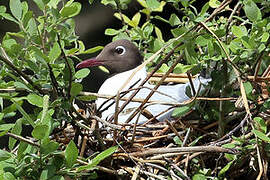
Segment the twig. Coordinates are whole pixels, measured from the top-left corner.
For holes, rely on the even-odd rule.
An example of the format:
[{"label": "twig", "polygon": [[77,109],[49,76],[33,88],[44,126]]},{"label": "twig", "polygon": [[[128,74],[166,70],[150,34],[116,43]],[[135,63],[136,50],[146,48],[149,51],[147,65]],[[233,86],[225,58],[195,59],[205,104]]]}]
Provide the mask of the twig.
[{"label": "twig", "polygon": [[[181,59],[182,61],[183,55],[184,54],[180,55],[177,59],[172,65],[162,78],[159,82],[154,88],[154,90],[157,90],[158,88],[162,83],[169,73],[171,73],[176,65],[180,62]],[[137,108],[136,109],[129,118],[128,118],[126,122],[128,122],[126,123],[130,122],[139,111],[144,106],[154,93],[155,91],[152,90],[145,99],[144,102],[142,102],[140,106]]]},{"label": "twig", "polygon": [[6,135],[20,141],[22,141],[34,146],[35,146],[39,148],[41,146],[39,144],[32,141],[28,139],[18,135],[11,133],[8,132],[4,135]]},{"label": "twig", "polygon": [[181,140],[182,138],[178,132],[174,127],[172,123],[170,121],[166,120],[165,121],[170,128],[179,139]]},{"label": "twig", "polygon": [[108,122],[108,121],[102,119],[97,116],[92,116],[90,117],[102,123],[106,126],[110,127],[117,130],[123,130],[122,126],[113,124]]},{"label": "twig", "polygon": [[147,150],[145,150],[142,152],[134,152],[129,154],[132,156],[145,156],[155,154],[176,153],[177,152],[190,152],[188,153],[197,152],[212,152],[223,153],[236,154],[237,152],[237,150],[233,149],[229,149],[216,146],[195,146],[193,147],[186,147],[168,148],[155,148]]},{"label": "twig", "polygon": [[[117,171],[113,170],[100,166],[96,166],[94,167],[101,171],[111,174],[118,175]],[[76,160],[76,161],[81,164],[86,165],[88,165],[88,163],[79,159]]]}]

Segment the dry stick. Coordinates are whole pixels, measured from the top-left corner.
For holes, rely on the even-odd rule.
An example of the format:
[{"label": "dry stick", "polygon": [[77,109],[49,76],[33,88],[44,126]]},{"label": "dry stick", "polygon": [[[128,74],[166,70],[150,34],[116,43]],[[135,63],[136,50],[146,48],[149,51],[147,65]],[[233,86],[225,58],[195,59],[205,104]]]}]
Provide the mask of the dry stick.
[{"label": "dry stick", "polygon": [[[121,89],[123,89],[139,70],[141,70],[146,64],[150,62],[159,54],[165,49],[172,43],[178,40],[185,35],[194,29],[197,26],[194,26],[188,31],[183,34],[175,39],[175,40],[163,47],[158,51],[142,64],[135,69],[132,74],[129,78],[123,85],[120,89],[119,91],[121,91]],[[161,66],[164,63],[168,61],[169,57],[173,54],[177,47],[178,48],[181,44],[180,42],[174,49],[170,51],[167,55],[155,68],[143,81],[140,85],[141,86],[143,86],[150,78]],[[129,98],[121,107],[119,110],[121,113],[126,106],[136,95],[139,91],[140,90],[136,90]],[[113,116],[109,119],[111,120],[113,117]]]},{"label": "dry stick", "polygon": [[227,138],[228,138],[235,132],[242,127],[243,127],[246,122],[247,122],[248,118],[248,114],[246,114],[246,116],[235,128],[225,135],[219,139],[211,143],[212,144],[214,145],[221,141],[222,141]]},{"label": "dry stick", "polygon": [[[2,47],[0,47],[1,53],[2,53],[2,57],[1,60],[6,64],[14,71],[18,74],[24,79],[35,89],[41,94],[47,94],[41,89],[43,88],[41,88],[37,85],[24,73],[18,68],[14,65],[13,66],[12,61],[9,57],[5,51]],[[1,46],[1,43],[0,45]]]},{"label": "dry stick", "polygon": [[152,163],[145,163],[146,166],[151,166],[158,169],[166,172],[170,175],[175,177],[176,178],[180,180],[182,178],[180,178],[166,169],[166,168],[163,167]]},{"label": "dry stick", "polygon": [[172,164],[173,168],[174,168],[179,171],[182,175],[184,175],[187,180],[191,180],[190,179],[185,172],[182,171],[176,164]]},{"label": "dry stick", "polygon": [[[97,111],[101,113],[105,111],[106,110],[115,103],[114,101],[112,102],[101,110],[102,107],[106,105],[106,103],[107,103],[111,100],[117,96],[115,95],[113,96],[107,100],[103,102],[97,110]],[[132,90],[130,89],[127,90],[122,92],[121,93],[120,99],[121,98],[122,98],[128,93]],[[140,80],[140,79],[138,80],[133,84],[128,88],[133,88]]]},{"label": "dry stick", "polygon": [[237,150],[233,149],[221,148],[223,147],[215,146],[195,146],[193,147],[186,147],[168,148],[155,148],[147,150],[145,150],[141,152],[134,152],[129,154],[129,155],[134,156],[146,156],[156,154],[163,154],[170,153],[185,152],[189,153],[196,152],[212,152],[223,153],[236,154],[237,152]]},{"label": "dry stick", "polygon": [[227,35],[230,27],[231,27],[230,23],[231,24],[234,14],[237,12],[238,8],[241,4],[241,2],[239,1],[234,8],[231,14],[230,13],[230,18],[229,16],[226,29],[226,33]]},{"label": "dry stick", "polygon": [[232,0],[224,0],[220,5],[219,7],[215,9],[213,13],[204,21],[207,22],[213,18],[222,10],[229,4],[230,4]]},{"label": "dry stick", "polygon": [[136,129],[139,119],[139,118],[141,114],[142,113],[140,113],[137,118],[134,124],[132,137],[131,142],[131,147],[133,145],[136,133]]},{"label": "dry stick", "polygon": [[34,142],[29,139],[23,137],[12,133],[7,132],[5,135],[6,135],[20,141],[22,141],[34,146],[39,147],[41,146],[39,144]]},{"label": "dry stick", "polygon": [[[154,88],[154,90],[157,90],[158,88],[162,83],[168,74],[172,72],[174,68],[180,61],[181,59],[182,61],[183,55],[184,54],[180,55],[177,59],[165,74],[159,82]],[[126,119],[126,123],[130,122],[139,111],[139,110],[143,108],[143,107],[151,97],[154,93],[154,91],[152,90],[145,99],[143,103],[141,103],[141,105],[137,108],[136,109],[128,119],[127,121]]]},{"label": "dry stick", "polygon": [[[94,167],[101,171],[111,174],[118,175],[117,171],[113,170],[100,166],[96,166]],[[76,161],[81,164],[85,165],[89,165],[89,163],[81,160],[79,159],[76,160]]]},{"label": "dry stick", "polygon": [[102,119],[97,116],[92,116],[90,117],[102,123],[106,126],[110,127],[117,130],[123,130],[122,127],[123,126],[113,124],[108,122],[108,121]]},{"label": "dry stick", "polygon": [[[187,79],[188,77],[189,76],[185,73],[175,74],[177,73],[171,73],[166,77],[169,78],[180,78]],[[151,76],[154,77],[160,77],[160,78],[164,76],[164,73],[155,73]],[[197,76],[192,76],[192,78],[195,78]],[[148,74],[150,74],[149,72]]]},{"label": "dry stick", "polygon": [[139,174],[140,168],[140,167],[138,164],[135,169],[134,173],[131,180],[136,180]]},{"label": "dry stick", "polygon": [[194,96],[196,93],[196,91],[192,80],[192,76],[191,76],[190,72],[187,72],[188,78],[189,80],[192,93]]},{"label": "dry stick", "polygon": [[[119,104],[120,92],[118,91],[116,96],[115,99],[115,103],[116,101],[115,106],[114,120],[114,124],[116,124],[117,126],[118,122],[118,117],[119,111],[118,110]],[[115,129],[113,133],[114,140],[115,139],[117,139],[117,130]]]},{"label": "dry stick", "polygon": [[166,119],[165,121],[170,128],[181,141],[182,138],[179,134],[177,130],[174,128],[173,124]]}]

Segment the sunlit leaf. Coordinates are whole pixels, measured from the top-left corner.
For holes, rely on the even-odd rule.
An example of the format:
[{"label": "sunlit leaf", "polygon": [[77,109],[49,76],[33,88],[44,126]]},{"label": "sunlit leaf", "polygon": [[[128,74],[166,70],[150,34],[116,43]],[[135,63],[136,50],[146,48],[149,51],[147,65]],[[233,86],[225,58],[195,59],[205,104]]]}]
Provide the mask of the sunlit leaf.
[{"label": "sunlit leaf", "polygon": [[90,71],[88,68],[84,68],[82,69],[81,69],[75,73],[74,77],[78,79],[84,78],[89,75]]},{"label": "sunlit leaf", "polygon": [[22,5],[20,1],[21,0],[10,0],[10,9],[13,16],[19,20],[21,19],[22,15]]}]

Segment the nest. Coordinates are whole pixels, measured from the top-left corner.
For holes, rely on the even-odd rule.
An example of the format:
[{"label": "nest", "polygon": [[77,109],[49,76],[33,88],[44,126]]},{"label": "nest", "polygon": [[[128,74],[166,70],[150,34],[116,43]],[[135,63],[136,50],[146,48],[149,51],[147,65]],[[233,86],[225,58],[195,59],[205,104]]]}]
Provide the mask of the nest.
[{"label": "nest", "polygon": [[[254,135],[249,130],[245,131],[243,129],[251,119],[244,109],[244,104],[242,98],[201,98],[201,100],[208,101],[222,101],[226,100],[233,101],[238,106],[237,110],[226,115],[226,122],[232,127],[228,133],[220,138],[218,134],[219,129],[218,122],[208,122],[204,121],[199,112],[192,109],[183,116],[172,121],[166,121],[162,122],[154,121],[150,121],[144,124],[122,124],[106,121],[99,117],[95,111],[93,104],[87,104],[85,109],[82,109],[71,115],[77,119],[85,119],[82,121],[77,121],[76,123],[70,124],[64,130],[53,136],[59,142],[66,144],[73,138],[79,148],[81,157],[87,158],[97,154],[113,146],[118,146],[117,151],[96,166],[100,173],[98,177],[105,177],[104,172],[112,175],[135,179],[139,177],[143,179],[165,179],[169,177],[173,179],[190,179],[190,175],[196,172],[198,166],[213,170],[210,174],[217,175],[218,171],[229,162],[227,154],[239,155],[239,147],[235,146],[232,148],[221,147],[225,144],[232,144],[236,142],[231,136],[241,136],[247,139]],[[246,174],[244,165],[250,161],[250,158],[243,161],[242,166],[237,168],[233,168],[230,172],[230,178],[240,177]],[[257,78],[260,84],[263,91],[266,76]],[[264,93],[264,97],[258,99],[258,103],[263,103],[268,94]],[[259,115],[262,117],[269,117],[269,111]],[[85,164],[85,161],[80,162]],[[248,77],[251,79],[255,77]]]}]

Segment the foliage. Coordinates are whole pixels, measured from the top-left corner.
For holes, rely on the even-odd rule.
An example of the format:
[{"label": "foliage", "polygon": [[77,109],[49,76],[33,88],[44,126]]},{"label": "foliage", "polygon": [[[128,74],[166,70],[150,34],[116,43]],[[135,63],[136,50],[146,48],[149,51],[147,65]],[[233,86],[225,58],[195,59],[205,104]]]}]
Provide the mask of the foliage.
[{"label": "foliage", "polygon": [[[255,79],[259,76],[262,80],[269,63],[270,20],[267,14],[270,10],[269,1],[263,0],[244,0],[232,3],[226,1],[210,0],[200,9],[195,6],[196,1],[178,0],[159,1],[155,0],[136,0],[142,8],[131,17],[125,15],[124,10],[128,8],[130,0],[101,0],[104,5],[113,7],[116,11],[114,16],[122,22],[123,26],[119,29],[106,28],[105,35],[112,36],[113,40],[125,38],[135,42],[142,51],[146,59],[165,47],[161,53],[156,54],[154,60],[147,65],[150,72],[170,52],[174,49],[174,54],[159,68],[159,72],[167,72],[176,58],[183,54],[185,58],[174,68],[173,73],[182,73],[189,72],[195,74],[205,69],[211,69],[212,82],[211,87],[212,94],[217,97],[243,97],[243,106],[238,107],[231,101],[218,101],[206,103],[197,100],[192,106],[180,107],[174,111],[174,116],[178,117],[184,115],[195,107],[200,115],[200,127],[203,132],[210,130],[201,128],[207,124],[218,122],[218,135],[215,140],[229,133],[225,138],[229,142],[217,141],[224,147],[237,149],[241,152],[236,155],[226,154],[216,161],[215,171],[203,163],[197,163],[200,158],[195,158],[191,161],[188,176],[194,179],[202,179],[211,178],[222,179],[229,176],[230,170],[243,169],[254,174],[253,169],[260,169],[260,163],[265,163],[269,157],[269,131],[267,126],[268,122],[260,115],[266,113],[270,106],[268,96],[270,83]],[[61,4],[59,0],[33,0],[39,9],[38,13],[31,11],[26,1],[10,0],[9,7],[0,6],[0,17],[16,24],[21,29],[17,32],[7,32],[0,44],[1,66],[0,77],[0,109],[0,136],[9,135],[8,147],[0,151],[0,179],[17,179],[21,177],[28,179],[63,179],[66,175],[76,179],[86,176],[97,177],[95,171],[103,160],[117,151],[117,147],[112,147],[105,150],[102,143],[98,142],[98,148],[93,148],[99,155],[85,159],[78,155],[79,151],[75,140],[69,139],[64,142],[52,140],[52,135],[57,136],[58,129],[63,130],[68,123],[78,131],[82,131],[86,128],[80,125],[72,103],[78,96],[82,90],[82,86],[77,80],[82,79],[89,75],[90,71],[85,69],[75,72],[73,60],[81,60],[77,57],[82,54],[89,54],[101,50],[102,45],[87,50],[74,31],[75,25],[73,17],[79,14],[81,9],[81,4],[72,0]],[[204,135],[194,133],[190,139],[192,146],[204,139]],[[28,141],[22,136],[23,127],[31,128],[32,141]],[[166,5],[171,5],[175,11],[168,17],[161,16]],[[176,144],[181,145],[180,139],[174,139]],[[161,26],[165,24],[169,30],[165,31]],[[10,118],[14,120],[11,124],[5,121]],[[25,108],[25,105],[31,106],[30,110]],[[88,0],[91,5],[94,0]],[[253,164],[254,168],[248,164]]]}]

